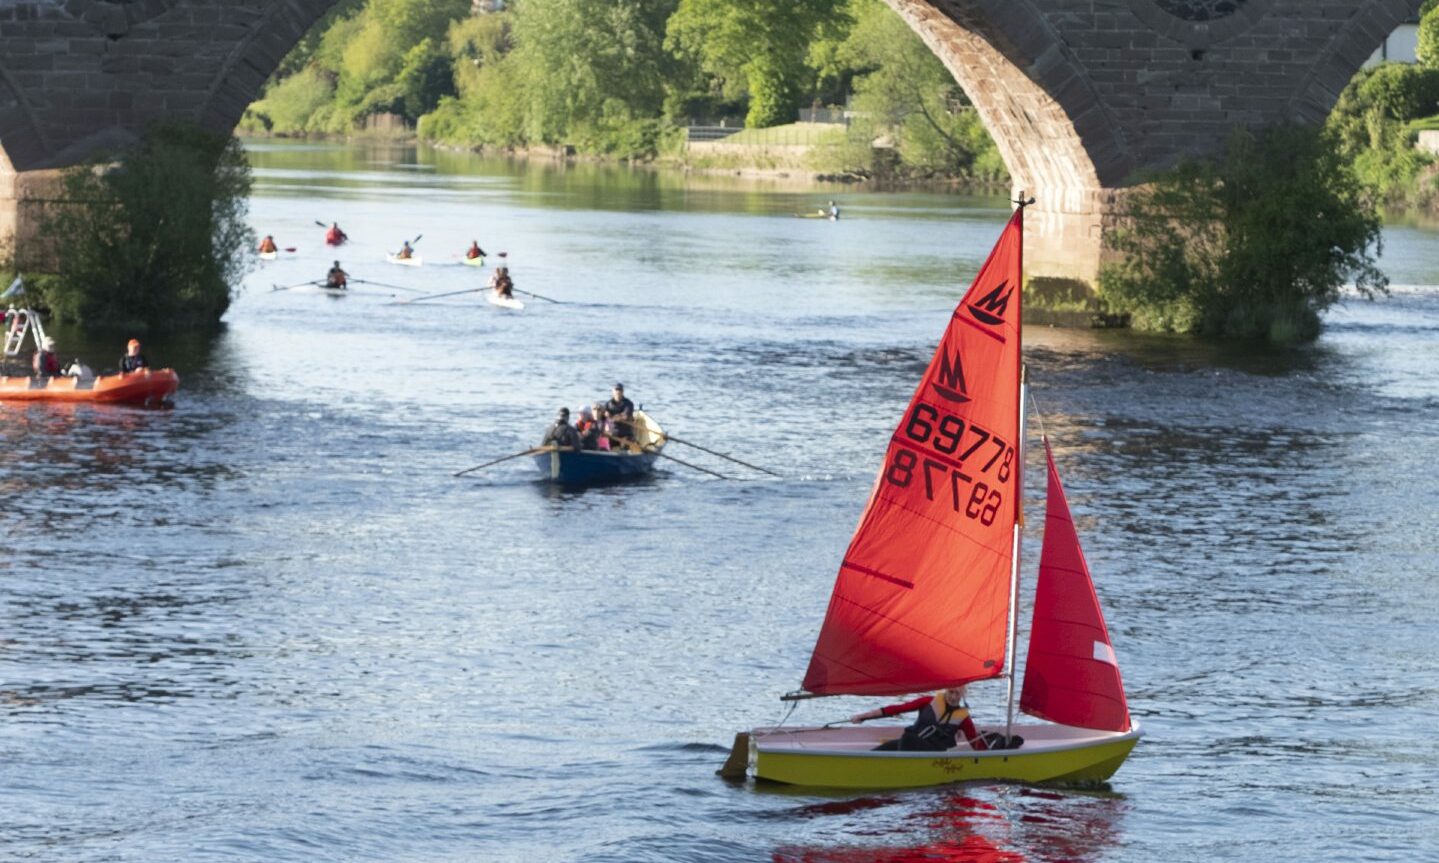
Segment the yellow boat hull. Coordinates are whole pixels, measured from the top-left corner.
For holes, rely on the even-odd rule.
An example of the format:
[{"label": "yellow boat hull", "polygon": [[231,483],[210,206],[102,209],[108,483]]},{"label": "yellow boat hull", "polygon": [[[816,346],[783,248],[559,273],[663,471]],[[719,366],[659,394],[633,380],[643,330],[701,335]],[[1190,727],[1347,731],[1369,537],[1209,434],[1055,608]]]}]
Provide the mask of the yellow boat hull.
[{"label": "yellow boat hull", "polygon": [[940,752],[875,752],[873,746],[898,736],[898,728],[757,729],[749,734],[749,772],[758,779],[814,787],[879,789],[920,787],[972,781],[1003,781],[1027,783],[1096,784],[1111,777],[1132,751],[1142,733],[1137,725],[1127,733],[1101,732],[1050,725],[1017,727],[1013,730],[1026,739],[1021,749],[980,752],[966,748]]}]

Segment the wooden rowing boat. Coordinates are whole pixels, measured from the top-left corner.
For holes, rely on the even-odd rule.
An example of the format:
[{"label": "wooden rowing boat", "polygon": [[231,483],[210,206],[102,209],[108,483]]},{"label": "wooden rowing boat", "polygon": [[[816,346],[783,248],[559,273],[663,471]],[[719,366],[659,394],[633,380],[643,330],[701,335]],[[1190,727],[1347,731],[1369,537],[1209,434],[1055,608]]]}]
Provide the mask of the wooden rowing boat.
[{"label": "wooden rowing boat", "polygon": [[572,450],[549,447],[532,458],[546,479],[554,483],[571,486],[594,485],[619,482],[650,474],[667,440],[664,432],[656,422],[641,410],[634,413],[635,443],[631,448],[606,450]]},{"label": "wooden rowing boat", "polygon": [[159,405],[169,400],[177,390],[179,379],[174,369],[139,370],[125,374],[105,375],[87,379],[59,376],[44,378],[22,377],[0,377],[0,400],[110,403],[114,404]]}]

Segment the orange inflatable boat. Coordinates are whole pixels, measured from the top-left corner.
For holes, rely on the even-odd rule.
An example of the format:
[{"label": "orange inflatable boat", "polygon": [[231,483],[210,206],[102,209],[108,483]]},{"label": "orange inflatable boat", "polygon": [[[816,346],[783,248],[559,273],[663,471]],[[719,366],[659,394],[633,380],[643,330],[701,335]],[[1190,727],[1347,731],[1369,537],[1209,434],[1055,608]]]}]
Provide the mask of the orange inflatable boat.
[{"label": "orange inflatable boat", "polygon": [[159,405],[171,397],[177,390],[179,378],[173,369],[155,370],[142,370],[125,374],[105,375],[84,380],[73,377],[58,376],[47,378],[17,377],[0,377],[0,400],[83,402],[146,405]]}]

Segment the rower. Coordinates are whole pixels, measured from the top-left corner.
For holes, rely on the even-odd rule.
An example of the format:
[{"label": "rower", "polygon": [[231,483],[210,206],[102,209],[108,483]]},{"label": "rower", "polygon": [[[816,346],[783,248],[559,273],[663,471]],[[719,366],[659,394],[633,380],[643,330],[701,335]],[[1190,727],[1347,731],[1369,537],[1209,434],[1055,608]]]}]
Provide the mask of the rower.
[{"label": "rower", "polygon": [[509,274],[508,267],[502,262],[492,275],[489,281],[489,287],[495,296],[508,299],[513,297],[513,282]]},{"label": "rower", "polygon": [[327,230],[325,238],[326,243],[330,245],[339,245],[347,241],[348,237],[338,226],[338,224],[332,222],[331,227]]},{"label": "rower", "polygon": [[55,353],[56,344],[54,338],[46,336],[41,343],[40,350],[36,351],[32,359],[32,367],[36,377],[47,377],[56,376],[61,373],[61,367],[58,358]]},{"label": "rower", "polygon": [[633,402],[625,396],[623,383],[616,382],[613,387],[611,399],[605,404],[605,410],[610,420],[614,437],[628,440],[634,437],[632,422],[635,408]]},{"label": "rower", "polygon": [[329,289],[337,289],[342,290],[347,289],[348,274],[341,268],[339,260],[335,260],[334,264],[327,274],[325,283],[325,287]]},{"label": "rower", "polygon": [[466,252],[465,259],[473,260],[477,258],[482,258],[486,256],[484,250],[479,247],[477,240],[473,242]]},{"label": "rower", "polygon": [[122,374],[129,373],[150,368],[148,362],[141,352],[141,343],[136,339],[131,338],[127,344],[127,353],[120,359],[119,367]]},{"label": "rower", "polygon": [[397,253],[396,257],[401,260],[408,260],[412,258],[413,254],[413,250],[409,241],[405,240],[403,243],[402,249]]},{"label": "rower", "polygon": [[266,235],[259,244],[258,252],[262,254],[276,253],[278,249],[272,235]]},{"label": "rower", "polygon": [[569,424],[569,408],[562,407],[558,410],[555,422],[547,429],[541,446],[548,446],[552,445],[577,451],[581,449],[581,440],[579,434],[574,427]]},{"label": "rower", "polygon": [[830,220],[835,221],[839,220],[840,216],[840,208],[833,199],[828,202],[828,208],[827,215]]}]

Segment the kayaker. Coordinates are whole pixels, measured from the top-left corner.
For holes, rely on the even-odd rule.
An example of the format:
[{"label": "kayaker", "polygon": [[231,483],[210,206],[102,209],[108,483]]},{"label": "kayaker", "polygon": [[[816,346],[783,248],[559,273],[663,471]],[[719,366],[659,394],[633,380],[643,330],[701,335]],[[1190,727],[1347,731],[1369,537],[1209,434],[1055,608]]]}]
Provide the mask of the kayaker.
[{"label": "kayaker", "polygon": [[616,382],[612,389],[612,397],[604,406],[612,427],[612,433],[614,437],[625,439],[633,439],[633,428],[632,424],[635,408],[633,403],[625,396],[623,383]]},{"label": "kayaker", "polygon": [[413,254],[413,250],[409,241],[404,241],[402,248],[396,255],[397,259],[404,260],[408,260],[412,258]]},{"label": "kayaker", "polygon": [[325,236],[325,242],[330,245],[337,246],[342,244],[348,240],[348,235],[339,228],[337,223],[332,223]]},{"label": "kayaker", "polygon": [[496,296],[508,299],[513,297],[513,283],[506,265],[502,264],[496,268],[489,281],[489,288]]},{"label": "kayaker", "polygon": [[275,253],[279,250],[271,235],[266,235],[259,244],[258,252],[262,254]]},{"label": "kayaker", "polygon": [[339,260],[335,260],[332,268],[328,271],[325,283],[325,287],[331,289],[347,289],[348,274],[342,269]]},{"label": "kayaker", "polygon": [[149,365],[147,360],[141,352],[141,343],[136,339],[131,338],[127,344],[127,353],[120,359],[119,367],[122,374],[134,372],[143,369],[148,369]]},{"label": "kayaker", "polygon": [[856,724],[872,719],[919,711],[919,715],[913,724],[905,729],[900,737],[875,747],[876,751],[943,751],[955,748],[960,740],[966,741],[971,748],[982,751],[990,749],[973,724],[968,707],[964,704],[965,686],[947,688],[930,696],[923,696],[910,701],[855,714],[849,721]]},{"label": "kayaker", "polygon": [[472,260],[485,257],[487,253],[479,247],[477,240],[473,242],[466,252],[465,257],[470,260]]},{"label": "kayaker", "polygon": [[54,338],[46,336],[43,340],[40,350],[36,351],[32,359],[32,366],[35,376],[40,377],[58,376],[61,372],[61,366],[55,351],[56,344]]},{"label": "kayaker", "polygon": [[552,445],[577,451],[581,449],[581,439],[575,428],[569,424],[569,408],[561,407],[558,411],[556,421],[547,429],[541,446],[547,446]]}]

